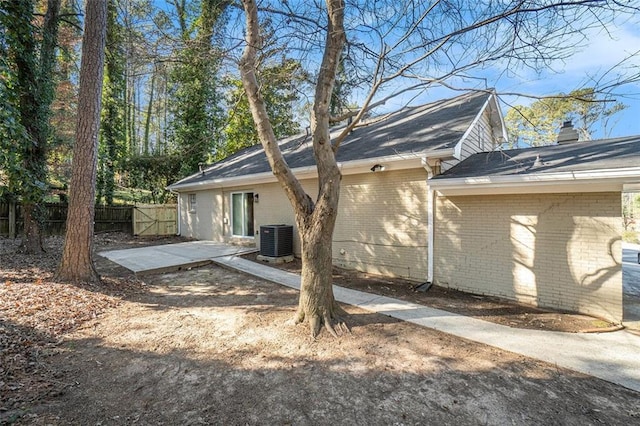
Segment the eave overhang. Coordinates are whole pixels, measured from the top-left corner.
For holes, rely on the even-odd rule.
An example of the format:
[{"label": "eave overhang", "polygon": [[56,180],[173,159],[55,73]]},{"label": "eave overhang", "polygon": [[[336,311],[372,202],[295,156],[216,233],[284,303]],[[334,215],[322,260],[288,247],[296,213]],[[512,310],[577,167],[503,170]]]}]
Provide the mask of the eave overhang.
[{"label": "eave overhang", "polygon": [[[422,154],[409,154],[370,158],[345,162],[338,162],[342,175],[348,175],[372,173],[371,169],[374,165],[379,164],[384,166],[383,174],[389,171],[423,168],[426,159],[441,159],[452,158],[454,154],[453,149],[441,149]],[[278,182],[275,175],[270,171],[248,175],[232,177],[214,178],[199,182],[180,184],[179,183],[168,186],[167,189],[177,192],[196,191],[220,188],[245,186],[272,183]],[[317,169],[316,165],[292,169],[293,174],[300,180],[317,178]]]},{"label": "eave overhang", "polygon": [[548,173],[518,175],[431,179],[428,184],[440,194],[448,196],[471,195],[507,194],[542,193],[589,192],[603,192],[632,190],[640,186],[640,166],[631,168]]}]

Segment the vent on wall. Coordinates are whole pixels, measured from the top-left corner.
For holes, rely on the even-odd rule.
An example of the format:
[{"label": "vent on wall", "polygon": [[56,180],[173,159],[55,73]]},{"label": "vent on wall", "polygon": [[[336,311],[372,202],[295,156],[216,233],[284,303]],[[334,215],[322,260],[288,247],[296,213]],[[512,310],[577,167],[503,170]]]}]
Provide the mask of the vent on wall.
[{"label": "vent on wall", "polygon": [[260,255],[270,257],[281,257],[293,255],[293,227],[290,225],[266,225],[264,226],[260,226]]}]

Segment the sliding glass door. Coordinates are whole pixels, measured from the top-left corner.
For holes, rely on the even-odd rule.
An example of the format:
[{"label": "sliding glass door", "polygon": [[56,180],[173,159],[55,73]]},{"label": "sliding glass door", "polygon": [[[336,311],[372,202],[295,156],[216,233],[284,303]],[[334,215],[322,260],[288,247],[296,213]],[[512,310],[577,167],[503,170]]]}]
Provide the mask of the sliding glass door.
[{"label": "sliding glass door", "polygon": [[253,204],[254,198],[252,192],[247,192],[243,193],[232,193],[231,196],[232,201],[231,205],[232,225],[232,236],[253,236],[254,232],[254,217]]}]

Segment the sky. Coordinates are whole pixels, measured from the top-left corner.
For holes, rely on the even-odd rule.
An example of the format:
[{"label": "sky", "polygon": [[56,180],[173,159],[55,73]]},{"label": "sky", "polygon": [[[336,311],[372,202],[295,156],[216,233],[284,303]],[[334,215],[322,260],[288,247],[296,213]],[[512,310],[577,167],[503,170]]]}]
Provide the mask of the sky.
[{"label": "sky", "polygon": [[[608,34],[603,31],[593,32],[589,34],[588,44],[567,61],[552,64],[552,68],[559,72],[548,71],[538,75],[532,72],[518,78],[502,77],[496,81],[496,88],[501,92],[520,92],[544,95],[562,92],[566,93],[578,88],[593,86],[601,76],[606,75],[601,81],[611,80],[616,74],[606,72],[615,67],[628,57],[636,53],[636,57],[627,62],[628,66],[624,67],[630,72],[640,74],[640,27],[628,23],[610,29]],[[625,110],[616,115],[617,121],[611,131],[610,136],[640,135],[640,81],[614,89],[617,95],[614,99],[628,106]],[[505,98],[509,103],[524,104],[531,103],[532,99],[507,96]],[[598,133],[597,137],[606,136]],[[505,114],[507,106],[503,105]]]},{"label": "sky", "polygon": [[[504,115],[511,105],[527,105],[535,101],[533,97],[504,95],[510,93],[519,93],[535,96],[541,96],[567,93],[579,88],[599,86],[613,80],[621,69],[628,74],[640,75],[640,32],[639,17],[635,17],[624,22],[619,22],[614,26],[609,26],[606,31],[601,29],[590,31],[584,44],[567,60],[550,63],[548,68],[538,73],[531,70],[518,70],[512,73],[504,71],[504,64],[497,63],[491,68],[475,73],[476,76],[485,78],[487,87],[494,87],[500,96]],[[640,81],[613,89],[616,95],[612,98],[628,106],[609,123],[607,133],[597,125],[593,138],[613,137],[633,135],[640,135]],[[445,89],[436,89],[413,100],[411,104],[416,105],[459,94]],[[397,100],[396,105],[387,105],[387,108],[394,108],[406,101],[407,97]],[[621,67],[620,62],[635,54],[633,58],[625,62],[625,66]],[[471,86],[467,82],[459,86]]]},{"label": "sky", "polygon": [[[640,13],[636,16],[626,17],[611,25],[607,25],[607,29],[594,29],[587,33],[587,39],[583,46],[577,49],[573,56],[564,61],[559,61],[549,64],[549,68],[539,73],[526,69],[520,69],[513,72],[505,72],[505,65],[500,63],[481,71],[474,71],[474,76],[486,78],[486,87],[494,87],[501,96],[503,111],[505,115],[510,105],[526,105],[534,101],[534,98],[503,95],[509,93],[523,93],[535,96],[543,96],[570,92],[576,89],[596,86],[597,80],[604,81],[612,79],[615,73],[606,73],[631,54],[638,53],[630,63],[636,67],[626,70],[640,75]],[[614,99],[627,105],[626,109],[616,115],[616,121],[607,134],[600,130],[595,131],[594,137],[640,135],[640,82],[615,89],[616,95]],[[460,94],[440,88],[432,89],[414,99],[412,93],[389,102],[377,112],[383,113],[405,106],[409,100],[411,105],[417,105]],[[239,32],[243,26],[240,12],[233,22]],[[365,92],[350,100],[361,104],[365,96]],[[168,7],[165,0],[153,0],[156,4]],[[460,86],[471,87],[478,82],[463,82]]]}]

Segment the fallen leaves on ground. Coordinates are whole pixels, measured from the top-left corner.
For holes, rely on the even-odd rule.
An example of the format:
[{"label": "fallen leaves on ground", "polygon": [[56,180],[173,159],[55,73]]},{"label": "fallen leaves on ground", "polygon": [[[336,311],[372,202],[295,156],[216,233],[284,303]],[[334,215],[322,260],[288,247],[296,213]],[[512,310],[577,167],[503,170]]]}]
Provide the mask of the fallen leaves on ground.
[{"label": "fallen leaves on ground", "polygon": [[[68,385],[58,380],[61,373],[51,370],[45,359],[54,353],[63,335],[98,317],[108,309],[118,306],[122,298],[144,290],[144,284],[129,273],[111,274],[104,276],[100,284],[69,284],[54,282],[53,277],[61,257],[63,237],[53,236],[46,239],[46,252],[40,255],[30,255],[20,252],[20,240],[0,238],[0,423],[10,421],[12,412],[18,411],[30,402],[57,394]],[[164,243],[168,239],[152,240],[136,240],[124,233],[96,235],[94,242],[97,249],[111,249],[124,248],[142,244]]]}]

